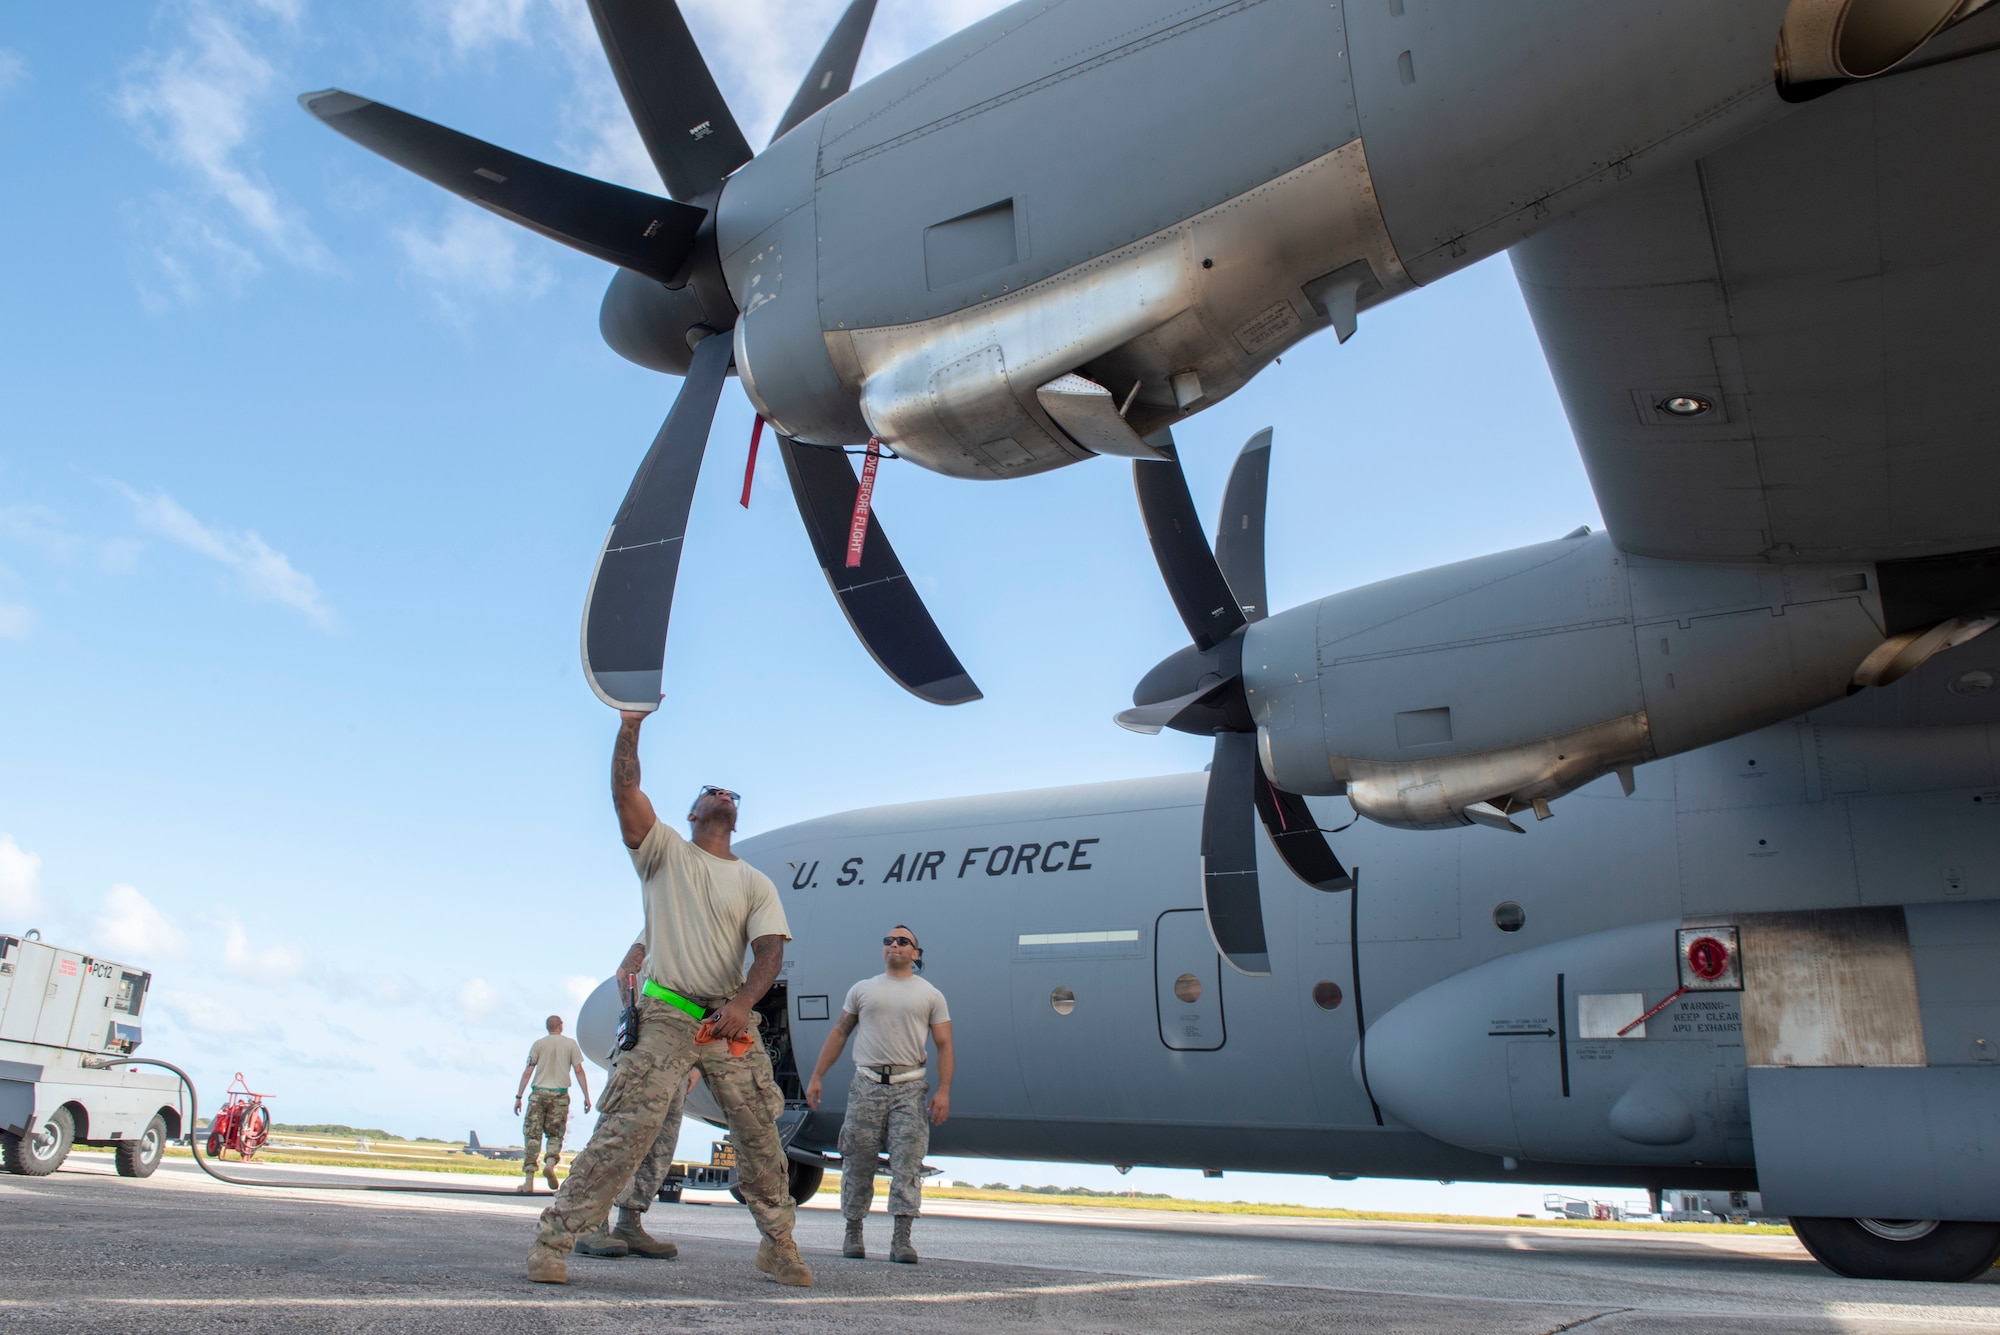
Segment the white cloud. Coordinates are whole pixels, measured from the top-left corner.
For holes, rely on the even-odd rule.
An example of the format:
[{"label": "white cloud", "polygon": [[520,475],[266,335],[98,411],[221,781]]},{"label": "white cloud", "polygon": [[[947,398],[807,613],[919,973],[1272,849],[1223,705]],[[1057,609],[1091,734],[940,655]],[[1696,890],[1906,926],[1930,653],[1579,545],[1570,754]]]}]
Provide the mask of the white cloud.
[{"label": "white cloud", "polygon": [[105,898],[94,929],[93,946],[124,962],[143,964],[184,954],[187,944],[186,935],[160,910],[130,884],[113,885]]},{"label": "white cloud", "polygon": [[151,240],[151,257],[159,282],[140,280],[141,295],[148,310],[158,315],[179,305],[194,305],[212,292],[235,295],[265,269],[255,250],[232,235],[224,224],[205,216],[187,202],[161,191],[148,200],[137,229]]},{"label": "white cloud", "polygon": [[458,1000],[461,1012],[467,1020],[476,1022],[491,1016],[501,1003],[502,995],[499,989],[482,978],[474,977],[467,980],[459,989]]},{"label": "white cloud", "polygon": [[562,988],[573,1004],[579,1005],[589,997],[599,984],[600,980],[580,975],[567,975],[561,981]]},{"label": "white cloud", "polygon": [[0,600],[0,640],[25,640],[33,631],[37,618],[34,609],[28,605]]},{"label": "white cloud", "polygon": [[139,544],[130,538],[102,540],[87,539],[73,532],[55,511],[40,505],[0,506],[0,539],[28,548],[49,559],[64,564],[73,564],[86,557],[109,573],[127,573],[133,568]]},{"label": "white cloud", "polygon": [[17,53],[5,48],[0,48],[0,97],[4,97],[27,80],[27,67],[23,58]]},{"label": "white cloud", "polygon": [[248,1038],[282,1041],[283,1033],[269,1009],[243,1004],[182,988],[172,990],[166,1009],[187,1029],[209,1035],[240,1039]]},{"label": "white cloud", "polygon": [[551,284],[551,270],[523,244],[530,239],[526,232],[493,216],[462,206],[455,206],[433,233],[413,227],[399,229],[395,236],[404,252],[407,269],[429,292],[443,314],[457,322],[469,316],[471,306],[482,301],[534,298]]},{"label": "white cloud", "polygon": [[501,42],[521,42],[528,39],[528,13],[535,0],[446,0],[441,17],[455,49],[462,52]]},{"label": "white cloud", "polygon": [[243,925],[232,919],[225,919],[222,959],[225,971],[238,979],[265,984],[280,984],[297,980],[305,972],[307,961],[302,953],[290,947],[278,945],[252,949]]},{"label": "white cloud", "polygon": [[41,912],[40,882],[41,856],[22,849],[12,834],[0,833],[0,920],[18,932],[30,925],[23,920]]},{"label": "white cloud", "polygon": [[[256,166],[250,144],[258,120],[274,115],[291,100],[280,96],[276,66],[255,46],[244,25],[225,15],[215,0],[184,0],[177,8],[183,20],[180,43],[163,53],[150,53],[134,66],[115,98],[119,109],[147,145],[165,161],[190,173],[206,202],[221,205],[221,218],[209,217],[167,198],[156,200],[144,219],[155,257],[176,297],[190,301],[201,295],[209,269],[226,282],[238,282],[261,267],[257,247],[309,270],[327,267],[327,253],[298,210],[286,205]],[[297,0],[261,0],[256,9],[294,23],[300,10]],[[247,233],[248,245],[232,231]]]},{"label": "white cloud", "polygon": [[144,527],[232,570],[246,593],[255,598],[291,606],[323,629],[332,629],[337,621],[311,576],[296,569],[282,552],[273,549],[255,531],[232,532],[206,525],[164,493],[144,495],[121,485]]}]

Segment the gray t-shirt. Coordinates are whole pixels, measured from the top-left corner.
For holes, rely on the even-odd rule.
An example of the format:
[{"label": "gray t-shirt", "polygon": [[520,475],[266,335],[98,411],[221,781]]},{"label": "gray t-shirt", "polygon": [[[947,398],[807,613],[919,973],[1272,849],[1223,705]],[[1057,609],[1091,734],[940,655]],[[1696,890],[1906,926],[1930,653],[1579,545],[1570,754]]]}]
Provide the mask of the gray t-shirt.
[{"label": "gray t-shirt", "polygon": [[950,1021],[944,994],[920,977],[894,978],[884,973],[852,985],[842,1009],[858,1018],[852,1056],[857,1066],[870,1067],[883,1065],[916,1066],[925,1062],[929,1026]]}]

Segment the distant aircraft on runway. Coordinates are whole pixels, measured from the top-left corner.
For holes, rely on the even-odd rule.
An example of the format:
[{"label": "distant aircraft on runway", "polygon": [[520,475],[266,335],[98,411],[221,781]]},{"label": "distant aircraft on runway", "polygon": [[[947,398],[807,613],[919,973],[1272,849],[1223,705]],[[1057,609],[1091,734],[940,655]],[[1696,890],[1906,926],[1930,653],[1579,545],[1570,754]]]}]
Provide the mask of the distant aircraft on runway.
[{"label": "distant aircraft on runway", "polygon": [[524,1160],[526,1150],[518,1148],[512,1149],[486,1147],[481,1145],[476,1131],[469,1131],[467,1146],[462,1152],[467,1155],[502,1161]]}]

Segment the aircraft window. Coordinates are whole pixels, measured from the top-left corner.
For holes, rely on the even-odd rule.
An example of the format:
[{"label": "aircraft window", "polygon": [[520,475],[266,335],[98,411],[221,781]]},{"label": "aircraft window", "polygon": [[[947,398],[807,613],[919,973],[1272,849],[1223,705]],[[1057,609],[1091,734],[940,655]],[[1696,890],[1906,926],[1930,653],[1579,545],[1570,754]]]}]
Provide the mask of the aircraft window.
[{"label": "aircraft window", "polygon": [[1190,973],[1183,973],[1174,981],[1173,992],[1177,999],[1184,1003],[1193,1004],[1201,998],[1203,990],[1201,979]]},{"label": "aircraft window", "polygon": [[1323,980],[1313,985],[1312,998],[1316,1006],[1324,1010],[1330,1011],[1339,1007],[1343,999],[1343,992],[1335,982]]},{"label": "aircraft window", "polygon": [[1510,933],[1518,931],[1524,926],[1526,917],[1524,909],[1518,903],[1511,901],[1504,901],[1495,907],[1492,915],[1495,926],[1501,931]]},{"label": "aircraft window", "polygon": [[1076,1004],[1074,992],[1070,988],[1060,986],[1053,989],[1050,999],[1050,1003],[1055,1012],[1061,1015],[1067,1015],[1073,1012]]}]

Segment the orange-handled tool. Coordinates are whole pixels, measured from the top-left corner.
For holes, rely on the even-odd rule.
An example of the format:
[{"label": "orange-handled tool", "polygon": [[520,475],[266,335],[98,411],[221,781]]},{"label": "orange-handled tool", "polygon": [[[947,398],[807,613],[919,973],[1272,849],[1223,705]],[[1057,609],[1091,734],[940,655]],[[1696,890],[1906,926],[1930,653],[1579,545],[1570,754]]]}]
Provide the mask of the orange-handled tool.
[{"label": "orange-handled tool", "polygon": [[[694,1044],[705,1045],[718,1041],[714,1029],[714,1020],[712,1016],[702,1020],[694,1036]],[[752,1036],[748,1032],[728,1040],[729,1051],[732,1058],[741,1058],[749,1051],[753,1043]]]}]

